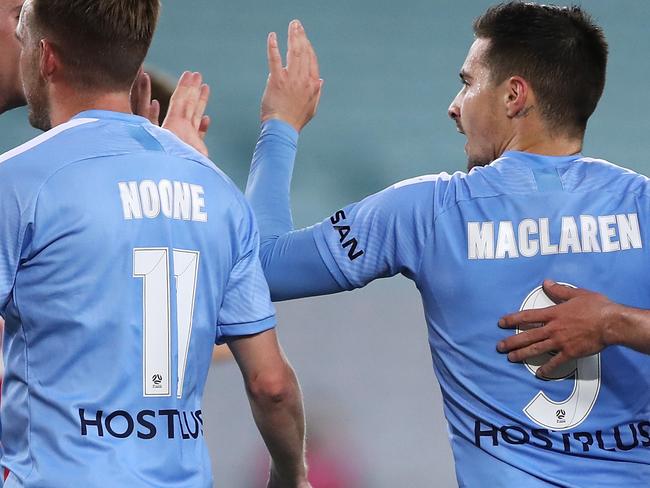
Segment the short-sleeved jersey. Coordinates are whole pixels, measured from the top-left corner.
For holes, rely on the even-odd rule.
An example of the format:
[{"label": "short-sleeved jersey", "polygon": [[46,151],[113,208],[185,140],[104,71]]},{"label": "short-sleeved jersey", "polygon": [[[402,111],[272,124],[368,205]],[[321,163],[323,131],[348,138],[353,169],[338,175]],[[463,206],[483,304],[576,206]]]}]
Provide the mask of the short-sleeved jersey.
[{"label": "short-sleeved jersey", "polygon": [[250,209],[238,189],[209,161],[170,133],[137,116],[90,110],[4,155],[0,169],[0,310],[6,321],[4,352],[6,365],[2,407],[2,465],[11,471],[5,487],[212,487],[209,455],[204,439],[201,400],[214,344],[228,341],[229,337],[259,333],[275,326],[274,312],[259,261],[258,232]]},{"label": "short-sleeved jersey", "polygon": [[534,373],[545,357],[514,365],[496,351],[496,343],[514,332],[499,329],[497,322],[502,315],[520,309],[537,308],[552,304],[539,287],[544,278],[601,292],[620,303],[650,309],[650,240],[646,230],[650,221],[650,183],[647,178],[603,161],[582,157],[546,157],[511,151],[491,164],[464,174],[426,176],[407,180],[340,211],[314,229],[315,240],[328,269],[343,288],[360,287],[375,278],[401,273],[413,280],[422,295],[434,368],[441,386],[459,484],[468,487],[575,487],[648,486],[650,471],[650,356],[622,347],[609,347],[599,354],[569,363],[549,382],[537,378]]}]

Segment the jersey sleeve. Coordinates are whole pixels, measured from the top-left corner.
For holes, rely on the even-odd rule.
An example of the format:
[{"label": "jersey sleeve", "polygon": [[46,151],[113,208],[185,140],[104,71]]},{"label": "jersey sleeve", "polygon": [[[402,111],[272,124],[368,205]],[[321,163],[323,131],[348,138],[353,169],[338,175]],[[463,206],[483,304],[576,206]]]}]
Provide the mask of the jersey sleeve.
[{"label": "jersey sleeve", "polygon": [[401,273],[412,279],[416,279],[426,244],[433,232],[435,177],[421,177],[396,184],[359,202],[341,209],[314,229],[314,238],[321,256],[332,275],[342,287],[349,289],[361,287],[373,280]]},{"label": "jersey sleeve", "polygon": [[238,247],[235,263],[230,273],[218,319],[216,343],[226,342],[232,337],[256,334],[275,327],[275,311],[270,299],[269,289],[259,259],[259,233],[251,209],[242,197],[240,202],[241,212],[236,225]]}]

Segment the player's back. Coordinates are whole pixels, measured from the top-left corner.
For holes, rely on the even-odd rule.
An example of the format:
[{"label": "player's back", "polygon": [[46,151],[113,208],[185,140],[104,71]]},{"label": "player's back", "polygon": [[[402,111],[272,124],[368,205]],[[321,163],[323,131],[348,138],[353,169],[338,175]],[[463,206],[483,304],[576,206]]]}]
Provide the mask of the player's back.
[{"label": "player's back", "polygon": [[597,355],[568,363],[550,382],[534,376],[539,360],[514,365],[496,351],[496,343],[512,332],[498,329],[497,319],[513,310],[551,305],[539,287],[544,278],[602,292],[617,302],[650,309],[650,258],[645,224],[650,221],[650,185],[644,177],[602,161],[579,157],[545,157],[512,152],[486,167],[434,181],[434,229],[416,279],[424,301],[434,365],[442,388],[460,486],[521,486],[646,486],[650,471],[650,357],[623,347],[610,347]]},{"label": "player's back", "polygon": [[[212,485],[210,462],[204,441],[201,399],[214,343],[229,335],[247,334],[274,326],[265,286],[237,288],[245,272],[237,267],[255,253],[256,232],[245,203],[233,184],[204,158],[164,130],[155,127],[139,117],[107,112],[88,112],[5,156],[0,169],[3,191],[11,188],[20,222],[20,256],[10,302],[6,305],[6,373],[2,415],[4,455],[2,463],[12,472],[5,486],[108,486],[207,487]],[[259,309],[242,309],[235,298],[260,294]]]}]

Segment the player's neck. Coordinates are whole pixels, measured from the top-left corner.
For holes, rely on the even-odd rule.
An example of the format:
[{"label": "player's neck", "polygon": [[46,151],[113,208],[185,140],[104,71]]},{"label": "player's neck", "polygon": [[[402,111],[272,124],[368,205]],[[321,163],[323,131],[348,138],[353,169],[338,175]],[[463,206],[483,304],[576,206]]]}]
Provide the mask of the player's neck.
[{"label": "player's neck", "polygon": [[550,134],[545,131],[538,131],[515,134],[507,146],[506,151],[518,151],[551,156],[560,156],[576,154],[582,152],[583,142],[582,137],[574,137],[567,134]]},{"label": "player's neck", "polygon": [[50,115],[52,127],[59,125],[66,122],[79,113],[89,110],[102,110],[126,113],[132,114],[129,93],[127,92],[105,92],[91,93],[83,95],[78,93],[61,93],[51,98]]}]

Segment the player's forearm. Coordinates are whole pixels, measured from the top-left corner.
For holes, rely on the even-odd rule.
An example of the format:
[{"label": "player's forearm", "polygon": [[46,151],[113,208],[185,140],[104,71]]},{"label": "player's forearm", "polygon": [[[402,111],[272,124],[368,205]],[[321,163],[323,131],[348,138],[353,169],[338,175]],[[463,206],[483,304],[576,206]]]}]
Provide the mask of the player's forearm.
[{"label": "player's forearm", "polygon": [[297,486],[306,479],[305,446],[305,423],[301,391],[294,372],[288,363],[282,379],[258,388],[251,384],[248,390],[253,416],[272,458],[271,476],[278,486]]},{"label": "player's forearm", "polygon": [[297,148],[298,133],[290,125],[278,120],[273,119],[262,124],[262,131],[256,146],[252,161],[246,189],[246,196],[256,216],[262,242],[270,236],[280,236],[291,231],[293,227],[290,205],[290,188],[293,169]]},{"label": "player's forearm", "polygon": [[608,344],[613,345],[622,345],[650,355],[650,310],[644,310],[616,304],[612,304],[609,308],[606,314],[606,320],[605,339]]}]

